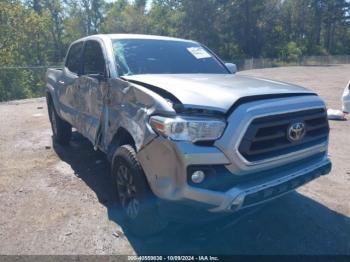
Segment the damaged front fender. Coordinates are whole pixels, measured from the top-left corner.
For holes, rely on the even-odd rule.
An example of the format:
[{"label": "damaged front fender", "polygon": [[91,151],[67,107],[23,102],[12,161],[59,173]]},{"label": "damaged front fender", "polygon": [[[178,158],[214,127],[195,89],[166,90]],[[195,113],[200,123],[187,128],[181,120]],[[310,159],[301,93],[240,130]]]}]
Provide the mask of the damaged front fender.
[{"label": "damaged front fender", "polygon": [[155,114],[159,114],[171,116],[176,114],[175,110],[167,100],[158,94],[140,85],[128,82],[121,79],[111,79],[109,82],[109,89],[106,95],[104,115],[102,118],[102,126],[101,130],[103,139],[102,143],[107,152],[107,150],[113,142],[113,139],[119,129],[122,128],[126,130],[132,137],[135,143],[136,150],[139,151],[142,147],[150,142],[153,138],[157,136],[148,123],[149,117]]}]

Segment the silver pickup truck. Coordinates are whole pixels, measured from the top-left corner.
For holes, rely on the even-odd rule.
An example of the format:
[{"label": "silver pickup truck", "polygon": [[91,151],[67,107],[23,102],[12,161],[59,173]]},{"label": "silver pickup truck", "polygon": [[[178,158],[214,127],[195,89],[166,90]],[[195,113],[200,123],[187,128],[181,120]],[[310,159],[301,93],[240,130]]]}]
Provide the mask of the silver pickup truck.
[{"label": "silver pickup truck", "polygon": [[54,141],[63,145],[69,144],[73,126],[84,136],[89,139],[95,148],[105,152],[111,163],[111,172],[127,228],[139,234],[150,234],[158,231],[166,225],[169,217],[175,217],[183,210],[189,220],[196,219],[194,213],[199,212],[201,218],[214,213],[229,213],[257,205],[285,194],[314,179],[331,171],[331,164],[327,154],[329,131],[325,105],[322,99],[314,93],[302,87],[270,80],[237,75],[235,64],[225,64],[208,48],[194,41],[159,36],[110,34],[89,36],[71,43],[63,69],[48,69],[47,74],[47,101]]}]

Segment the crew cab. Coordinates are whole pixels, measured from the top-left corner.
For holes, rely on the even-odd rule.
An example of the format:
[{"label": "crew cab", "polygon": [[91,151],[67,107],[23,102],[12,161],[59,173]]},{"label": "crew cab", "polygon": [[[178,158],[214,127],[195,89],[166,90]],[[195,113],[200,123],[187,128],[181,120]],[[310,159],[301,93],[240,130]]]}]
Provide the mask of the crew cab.
[{"label": "crew cab", "polygon": [[105,152],[111,164],[111,173],[127,226],[130,230],[139,234],[149,234],[157,232],[165,226],[169,218],[163,214],[180,207],[191,211],[202,211],[206,214],[225,214],[252,207],[283,195],[318,177],[330,173],[331,165],[327,152],[328,146],[329,128],[324,101],[314,92],[296,85],[236,74],[236,66],[230,63],[226,64],[208,48],[194,41],[158,36],[122,34],[88,36],[73,42],[70,46],[62,69],[48,69],[46,85],[48,110],[55,142],[68,146],[73,127],[90,141],[95,149]]}]

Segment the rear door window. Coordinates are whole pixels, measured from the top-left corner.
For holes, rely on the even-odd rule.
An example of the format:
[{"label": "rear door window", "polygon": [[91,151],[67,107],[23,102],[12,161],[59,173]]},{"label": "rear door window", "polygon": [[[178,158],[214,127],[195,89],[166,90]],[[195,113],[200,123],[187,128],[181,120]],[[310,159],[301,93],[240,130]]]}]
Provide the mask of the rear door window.
[{"label": "rear door window", "polygon": [[80,72],[81,64],[81,53],[83,45],[83,42],[79,42],[72,45],[69,51],[66,63],[66,66],[69,70],[70,71],[76,74],[77,74]]}]

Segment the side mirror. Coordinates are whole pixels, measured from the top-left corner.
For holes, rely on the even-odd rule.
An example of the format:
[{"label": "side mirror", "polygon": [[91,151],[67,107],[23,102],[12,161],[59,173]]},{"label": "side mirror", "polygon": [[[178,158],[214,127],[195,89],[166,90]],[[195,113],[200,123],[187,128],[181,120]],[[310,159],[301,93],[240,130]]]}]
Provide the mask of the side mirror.
[{"label": "side mirror", "polygon": [[229,71],[233,74],[235,74],[237,72],[237,68],[236,64],[230,63],[225,63],[225,65]]}]

